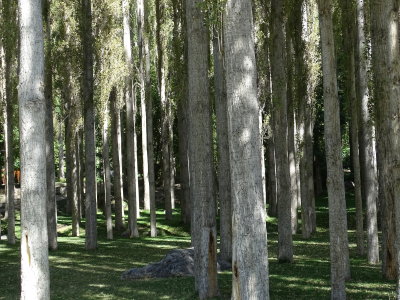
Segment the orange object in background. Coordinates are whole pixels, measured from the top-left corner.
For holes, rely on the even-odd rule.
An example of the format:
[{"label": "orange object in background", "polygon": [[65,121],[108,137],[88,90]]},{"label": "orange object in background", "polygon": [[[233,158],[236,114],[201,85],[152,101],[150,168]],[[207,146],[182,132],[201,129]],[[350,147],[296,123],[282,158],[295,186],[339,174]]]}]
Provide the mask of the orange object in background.
[{"label": "orange object in background", "polygon": [[[14,183],[19,185],[20,183],[20,178],[21,174],[20,170],[14,170]],[[4,169],[1,169],[1,181],[4,186],[6,183],[6,173]]]}]

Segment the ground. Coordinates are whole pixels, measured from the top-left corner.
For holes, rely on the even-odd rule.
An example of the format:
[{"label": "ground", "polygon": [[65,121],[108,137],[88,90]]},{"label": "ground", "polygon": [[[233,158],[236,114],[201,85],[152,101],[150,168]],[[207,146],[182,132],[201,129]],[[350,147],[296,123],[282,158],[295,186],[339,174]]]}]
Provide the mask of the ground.
[{"label": "ground", "polygon": [[[122,272],[133,267],[138,267],[160,260],[170,249],[190,247],[190,239],[187,228],[181,227],[179,211],[175,212],[173,221],[164,221],[163,212],[158,210],[158,228],[161,236],[155,238],[145,237],[130,239],[117,236],[113,241],[107,241],[103,215],[98,214],[99,228],[99,250],[88,252],[84,250],[84,223],[81,229],[81,237],[71,237],[71,221],[69,217],[59,216],[59,250],[50,252],[51,292],[51,299],[161,299],[196,299],[193,278],[179,278],[124,281],[120,279]],[[294,236],[295,264],[277,264],[277,234],[276,219],[268,218],[268,238],[271,299],[329,299],[330,293],[329,272],[330,274],[329,259],[328,214],[326,197],[321,197],[317,202],[317,213],[318,233],[310,240],[303,240],[300,233]],[[348,198],[349,216],[349,229],[352,279],[346,284],[348,299],[395,299],[395,283],[382,279],[380,265],[374,266],[368,265],[365,258],[356,255],[355,234],[355,217],[354,204],[350,194]],[[19,245],[9,247],[3,239],[0,243],[0,299],[19,299],[20,288]],[[231,283],[231,272],[225,272],[218,275],[221,299],[230,299]],[[142,212],[142,216],[139,220],[142,235],[148,235],[148,226],[149,216],[148,212]],[[4,222],[2,223],[4,233]]]}]

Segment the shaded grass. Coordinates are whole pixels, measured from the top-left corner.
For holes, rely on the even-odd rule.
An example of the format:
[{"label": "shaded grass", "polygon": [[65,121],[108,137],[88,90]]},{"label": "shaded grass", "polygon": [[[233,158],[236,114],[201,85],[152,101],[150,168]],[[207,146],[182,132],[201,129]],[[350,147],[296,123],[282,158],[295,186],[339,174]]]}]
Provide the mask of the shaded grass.
[{"label": "shaded grass", "polygon": [[[157,238],[149,238],[149,214],[145,210],[138,222],[142,237],[135,239],[122,238],[117,232],[113,241],[106,240],[104,217],[98,214],[99,232],[98,251],[84,251],[84,222],[81,229],[81,237],[71,237],[71,218],[64,216],[59,216],[59,250],[50,252],[51,292],[51,299],[196,299],[193,278],[179,278],[126,281],[120,280],[121,273],[129,268],[143,266],[151,262],[159,261],[170,249],[190,247],[189,229],[182,226],[178,210],[174,213],[172,221],[165,221],[163,211],[158,211],[157,218],[159,234]],[[294,236],[295,264],[278,264],[276,257],[277,253],[277,219],[269,218],[267,223],[268,235],[270,281],[270,291],[271,299],[330,299],[330,287],[329,276],[330,272],[327,197],[322,197],[316,202],[318,231],[310,240],[304,240],[299,233]],[[382,279],[379,266],[367,265],[365,257],[359,257],[356,253],[355,237],[354,206],[352,195],[349,195],[348,207],[349,234],[352,274],[352,278],[347,284],[348,299],[395,299],[395,283]],[[19,245],[9,247],[3,240],[0,244],[0,279],[2,283],[0,299],[19,299],[20,287]],[[231,272],[225,272],[218,275],[221,299],[230,299],[231,283]]]}]

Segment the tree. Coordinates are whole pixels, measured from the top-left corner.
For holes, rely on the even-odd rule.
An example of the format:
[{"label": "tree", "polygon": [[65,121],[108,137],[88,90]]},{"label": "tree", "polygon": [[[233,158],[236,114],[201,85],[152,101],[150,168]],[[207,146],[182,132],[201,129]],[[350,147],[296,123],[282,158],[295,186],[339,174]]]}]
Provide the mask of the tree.
[{"label": "tree", "polygon": [[400,211],[398,203],[398,184],[399,180],[398,167],[398,153],[399,149],[398,138],[399,118],[398,114],[399,88],[398,80],[399,76],[399,47],[398,40],[399,36],[398,21],[399,8],[396,0],[374,1],[370,2],[372,14],[371,21],[372,60],[375,106],[377,133],[377,153],[379,177],[379,189],[383,196],[381,205],[382,209],[382,248],[383,274],[388,279],[396,279],[398,275],[398,252],[397,248],[399,229],[398,225]]},{"label": "tree", "polygon": [[82,26],[83,60],[83,92],[84,114],[85,149],[85,163],[86,185],[85,203],[86,211],[85,218],[86,216],[85,229],[86,233],[85,237],[87,250],[91,250],[97,248],[97,216],[96,193],[96,168],[95,159],[96,155],[95,140],[95,111],[93,97],[93,53],[91,0],[82,0]]},{"label": "tree", "polygon": [[4,38],[3,50],[4,56],[2,63],[4,70],[5,99],[4,118],[4,123],[6,159],[6,205],[7,209],[5,218],[7,219],[7,240],[9,244],[15,244],[15,198],[14,187],[15,183],[14,178],[14,153],[13,132],[14,124],[13,120],[14,110],[14,95],[12,77],[12,67],[14,59],[15,43],[14,28],[16,20],[16,9],[11,1],[5,0],[7,1],[3,1],[2,13]]},{"label": "tree", "polygon": [[252,11],[251,0],[228,0],[225,7],[223,31],[225,51],[226,80],[228,111],[228,127],[232,206],[232,243],[233,247],[232,268],[233,277],[232,290],[232,299],[269,299],[268,261],[265,219],[265,208],[263,200],[262,175],[260,167],[261,153],[259,122],[259,105],[257,99],[256,70]]},{"label": "tree", "polygon": [[357,26],[356,45],[355,51],[356,51],[357,80],[358,114],[358,119],[360,131],[359,137],[360,151],[360,158],[363,190],[366,206],[367,232],[367,258],[369,263],[374,264],[379,262],[378,224],[377,226],[377,209],[378,187],[377,178],[374,127],[372,117],[369,110],[370,96],[370,91],[367,83],[369,78],[367,74],[370,63],[370,58],[367,51],[366,29],[365,18],[365,4],[364,0],[357,0],[356,9]]},{"label": "tree", "polygon": [[218,143],[218,195],[220,211],[220,251],[221,259],[228,261],[232,261],[232,218],[231,195],[229,159],[228,125],[227,118],[227,102],[225,84],[225,76],[223,52],[223,39],[221,30],[217,29],[214,29],[213,45],[214,67],[215,103],[216,115],[217,145]]},{"label": "tree", "polygon": [[[102,153],[103,159],[104,184],[105,206],[106,227],[107,233],[107,239],[113,240],[112,216],[111,207],[111,174],[110,170],[109,147],[109,136],[108,132],[109,128],[108,123],[109,125],[108,107],[109,103],[107,101],[105,104],[105,114],[104,114],[102,135],[103,143],[103,149]],[[116,97],[116,92],[114,88],[110,94],[110,103],[115,102],[114,98]]]},{"label": "tree", "polygon": [[41,0],[19,0],[20,49],[20,59],[19,88],[18,93],[20,113],[20,139],[21,171],[22,175],[21,184],[21,299],[50,299],[50,283],[48,253],[47,215],[46,203],[47,198],[45,132],[45,97],[43,89],[44,83],[44,49]]},{"label": "tree", "polygon": [[325,139],[327,170],[327,181],[329,208],[330,251],[331,265],[331,299],[346,299],[345,280],[348,274],[348,265],[349,259],[345,194],[343,169],[341,152],[340,120],[336,68],[336,64],[333,33],[332,10],[332,2],[329,0],[318,0],[318,6],[320,25],[323,69],[324,101]]},{"label": "tree", "polygon": [[276,174],[278,182],[278,188],[277,192],[278,198],[278,260],[281,262],[293,262],[293,248],[291,222],[291,205],[293,193],[290,181],[288,154],[288,146],[287,135],[288,131],[287,124],[287,93],[286,58],[285,51],[281,50],[286,48],[285,37],[285,29],[283,4],[284,0],[272,0],[271,5],[271,67],[272,89],[273,108],[274,120],[274,135],[276,166]]},{"label": "tree", "polygon": [[165,206],[166,220],[172,220],[172,209],[174,208],[173,185],[172,170],[173,166],[171,163],[171,153],[172,151],[170,137],[170,125],[172,121],[170,113],[171,107],[170,99],[168,98],[167,89],[168,66],[167,39],[166,35],[164,31],[165,15],[166,14],[164,4],[162,4],[160,0],[155,0],[156,10],[156,31],[157,59],[158,92],[160,96],[162,109],[161,120],[162,123],[161,128],[162,150],[162,172]]},{"label": "tree", "polygon": [[358,114],[358,108],[356,94],[356,76],[354,48],[355,40],[354,34],[355,26],[355,9],[353,3],[349,1],[342,0],[340,4],[342,9],[342,18],[341,22],[345,55],[344,59],[345,69],[344,73],[345,81],[345,94],[350,112],[348,112],[350,119],[350,141],[352,150],[353,168],[355,191],[354,190],[356,209],[356,225],[357,247],[358,253],[362,255],[364,254],[363,214],[361,188],[360,160],[359,151],[359,137]]},{"label": "tree", "polygon": [[126,127],[126,143],[127,165],[128,195],[128,230],[131,238],[139,236],[137,224],[137,202],[139,201],[136,186],[137,165],[134,153],[136,149],[135,144],[135,114],[136,116],[135,96],[132,79],[133,71],[133,63],[131,43],[131,36],[129,18],[129,0],[123,0],[122,3],[123,25],[123,38],[125,58],[129,71],[128,75],[126,78],[125,94],[126,106],[126,118],[127,122]]},{"label": "tree", "polygon": [[216,228],[216,206],[214,192],[211,119],[208,74],[208,62],[209,56],[208,51],[208,32],[201,7],[205,3],[201,0],[186,0],[186,16],[188,47],[188,100],[189,122],[189,144],[190,196],[192,203],[192,242],[195,253],[195,280],[200,299],[215,297],[218,293],[217,274],[217,251]]},{"label": "tree", "polygon": [[114,96],[112,103],[112,147],[113,163],[114,185],[115,212],[115,227],[117,231],[124,229],[124,215],[123,202],[124,196],[123,183],[122,176],[123,178],[122,169],[122,152],[121,129],[121,110],[118,103],[118,98]]},{"label": "tree", "polygon": [[50,10],[51,0],[44,1],[45,8],[43,13],[44,15],[44,22],[46,22],[45,31],[46,44],[45,47],[46,52],[45,55],[45,87],[46,109],[46,119],[45,123],[46,133],[46,159],[47,193],[47,220],[49,244],[49,248],[53,250],[57,249],[57,211],[55,189],[55,173],[54,150],[54,136],[53,113],[53,95],[52,86],[53,82],[52,79],[53,75],[52,68],[52,59],[51,52],[52,48],[51,37],[51,31]]}]

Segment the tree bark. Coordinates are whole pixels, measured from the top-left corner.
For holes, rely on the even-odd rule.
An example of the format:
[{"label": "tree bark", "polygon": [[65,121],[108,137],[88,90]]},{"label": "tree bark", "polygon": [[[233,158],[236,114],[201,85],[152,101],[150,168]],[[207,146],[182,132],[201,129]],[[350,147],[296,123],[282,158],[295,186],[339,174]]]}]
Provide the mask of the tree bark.
[{"label": "tree bark", "polygon": [[214,30],[213,46],[214,66],[215,101],[216,113],[216,122],[218,153],[218,194],[220,213],[220,255],[222,260],[228,261],[232,261],[232,218],[231,195],[229,152],[228,130],[227,109],[227,103],[225,83],[225,77],[223,51],[223,43],[221,34],[218,30]]},{"label": "tree bark", "polygon": [[271,64],[272,86],[273,111],[274,117],[274,134],[276,165],[276,174],[278,182],[277,186],[278,216],[278,258],[279,262],[293,262],[293,248],[291,218],[291,204],[293,192],[290,181],[288,154],[288,142],[287,138],[288,134],[287,124],[287,83],[286,68],[287,64],[285,52],[281,49],[285,49],[285,29],[283,5],[283,0],[272,0],[271,5]]},{"label": "tree bark", "polygon": [[166,76],[168,68],[166,55],[164,53],[166,39],[162,33],[161,24],[162,26],[164,12],[161,6],[160,0],[156,0],[156,21],[157,19],[156,28],[156,37],[158,60],[157,68],[158,84],[158,90],[161,101],[161,121],[162,157],[162,173],[165,204],[165,215],[167,220],[172,220],[172,202],[171,177],[170,140],[169,129],[170,123],[169,108],[170,104],[166,94]]},{"label": "tree bark", "polygon": [[[112,218],[111,205],[111,180],[110,165],[109,152],[108,123],[108,109],[106,109],[104,115],[102,135],[103,135],[103,149],[102,153],[103,159],[104,183],[105,207],[106,228],[107,234],[107,239],[112,240],[113,238]],[[113,98],[116,97],[115,92],[116,91],[112,91],[110,95],[110,102],[114,102]]]},{"label": "tree bark", "polygon": [[218,295],[217,271],[217,250],[216,227],[216,206],[214,194],[214,174],[212,148],[211,109],[209,91],[208,72],[209,50],[208,31],[204,21],[204,14],[200,7],[202,0],[186,0],[186,17],[188,44],[188,100],[189,122],[189,141],[190,178],[191,182],[190,195],[192,202],[192,242],[195,252],[195,280],[200,299],[211,298]]},{"label": "tree bark", "polygon": [[370,59],[367,53],[367,43],[365,33],[365,14],[364,9],[365,5],[364,0],[357,0],[356,13],[357,11],[357,39],[356,56],[358,59],[358,80],[357,84],[358,110],[358,120],[360,131],[359,139],[360,149],[360,159],[362,174],[362,184],[364,192],[366,206],[367,230],[367,258],[369,263],[374,264],[379,263],[379,245],[378,236],[377,213],[378,184],[377,179],[376,158],[374,138],[374,127],[372,117],[369,110],[370,96],[370,92],[368,86],[368,78],[367,71],[370,64]]},{"label": "tree bark", "polygon": [[19,23],[21,44],[20,49],[19,91],[18,89],[20,130],[21,182],[21,299],[50,299],[50,283],[48,253],[47,213],[46,172],[45,118],[45,97],[43,87],[45,82],[44,73],[44,49],[41,0],[19,0]]},{"label": "tree bark", "polygon": [[318,0],[318,5],[321,36],[324,91],[324,111],[325,133],[325,141],[327,165],[327,181],[329,208],[330,251],[331,265],[331,299],[346,299],[345,282],[348,266],[349,259],[346,209],[343,168],[342,164],[340,126],[339,104],[337,84],[335,52],[333,34],[332,9],[332,2],[329,0]]},{"label": "tree bark", "polygon": [[372,54],[372,68],[374,76],[374,83],[376,119],[377,130],[379,183],[379,189],[382,194],[382,249],[383,271],[384,276],[388,279],[396,279],[398,276],[398,235],[400,232],[398,215],[400,212],[398,194],[398,185],[399,179],[398,168],[398,138],[399,118],[398,114],[399,88],[398,80],[399,74],[398,15],[398,0],[392,0],[378,1],[374,0],[370,2],[372,14],[371,22]]},{"label": "tree bark", "polygon": [[296,105],[295,100],[294,71],[294,67],[293,63],[294,57],[294,53],[293,42],[289,31],[291,27],[287,26],[286,46],[287,58],[287,115],[288,133],[287,137],[288,145],[289,174],[290,178],[290,184],[292,193],[291,198],[291,230],[292,234],[297,234],[298,222],[297,214],[298,204],[298,192],[296,168],[296,162],[295,133],[295,110]]},{"label": "tree bark", "polygon": [[131,45],[131,36],[129,20],[129,4],[128,0],[122,0],[123,24],[124,35],[123,39],[124,41],[125,61],[128,66],[130,75],[126,79],[126,93],[125,97],[126,101],[126,143],[127,165],[128,195],[128,230],[131,238],[139,236],[137,222],[137,202],[140,200],[137,198],[136,187],[137,164],[135,162],[135,140],[136,136],[135,131],[135,120],[136,110],[134,101],[135,97],[132,80],[133,70],[133,63]]},{"label": "tree bark", "polygon": [[352,151],[353,172],[354,178],[355,188],[356,222],[356,228],[357,250],[360,255],[364,255],[364,243],[363,220],[363,214],[361,188],[360,162],[359,151],[359,144],[358,135],[359,131],[358,124],[358,108],[356,94],[355,71],[355,67],[354,46],[355,42],[354,38],[355,22],[356,17],[352,2],[342,0],[340,4],[342,8],[342,19],[343,47],[346,54],[344,59],[345,67],[344,75],[345,77],[345,94],[350,112],[350,140]]},{"label": "tree bark", "polygon": [[144,4],[144,0],[137,0],[137,19],[138,39],[139,61],[139,70],[141,109],[141,117],[142,139],[142,148],[143,170],[143,174],[144,192],[143,197],[145,210],[150,210],[150,193],[149,170],[148,155],[147,128],[146,99],[146,72],[145,68],[146,60],[146,47],[148,47],[147,34],[145,31]]},{"label": "tree bark", "polygon": [[51,38],[51,33],[50,10],[51,0],[45,0],[45,6],[44,17],[46,31],[45,36],[47,43],[45,51],[45,87],[46,109],[46,118],[45,122],[46,138],[46,156],[47,190],[47,220],[49,244],[49,249],[53,250],[57,249],[57,212],[55,188],[55,172],[54,149],[54,130],[53,119],[52,78],[53,74],[52,69],[52,60],[51,51],[52,47]]},{"label": "tree bark", "polygon": [[[150,53],[148,37],[146,35],[144,40],[145,44],[145,90],[146,96],[145,96],[147,103],[146,107],[147,129],[147,144],[149,179],[150,212],[150,221],[151,237],[157,237],[156,218],[156,211],[155,188],[155,181],[154,158],[153,131],[153,103],[151,91],[151,77],[150,70],[151,66],[150,57]],[[144,7],[145,23],[145,30],[146,34],[150,32],[149,16],[148,18],[149,10],[148,4],[147,0]]]},{"label": "tree bark", "polygon": [[85,164],[86,186],[85,201],[86,211],[85,218],[86,216],[85,229],[86,233],[85,238],[87,250],[97,249],[97,224],[96,185],[96,164],[95,160],[96,156],[95,133],[95,110],[93,98],[93,48],[92,23],[91,0],[82,0],[82,25],[83,57],[84,77],[82,90],[83,92],[84,114],[85,148]]},{"label": "tree bark", "polygon": [[253,22],[251,1],[245,0],[234,1],[228,0],[226,6],[224,16],[224,37],[226,72],[226,83],[228,110],[228,127],[232,206],[232,243],[233,247],[232,268],[232,299],[269,299],[268,259],[267,248],[267,235],[265,223],[265,205],[263,201],[263,195],[262,178],[260,162],[261,158],[261,141],[259,127],[259,104],[257,99],[256,68],[253,29]]},{"label": "tree bark", "polygon": [[179,160],[180,169],[179,169],[181,189],[181,198],[180,196],[183,222],[190,226],[191,216],[190,182],[189,167],[189,155],[188,151],[189,147],[188,142],[188,92],[187,83],[188,79],[187,68],[188,55],[187,50],[187,34],[186,30],[187,26],[185,18],[186,8],[185,1],[181,1],[182,5],[181,14],[181,22],[182,32],[181,37],[184,41],[183,58],[182,69],[179,75],[181,78],[181,87],[182,87],[180,99],[178,103],[178,122]]},{"label": "tree bark", "polygon": [[119,106],[117,102],[117,97],[114,97],[112,103],[113,110],[112,115],[112,145],[113,163],[114,185],[115,214],[115,228],[118,232],[124,228],[124,211],[123,207],[124,193],[123,189],[122,166],[122,156],[121,133],[121,112]]}]

